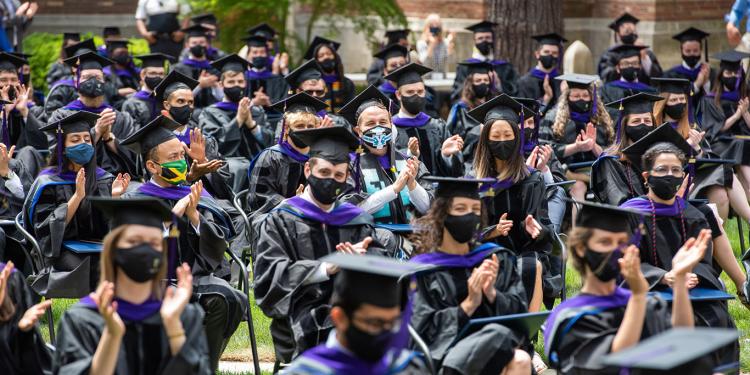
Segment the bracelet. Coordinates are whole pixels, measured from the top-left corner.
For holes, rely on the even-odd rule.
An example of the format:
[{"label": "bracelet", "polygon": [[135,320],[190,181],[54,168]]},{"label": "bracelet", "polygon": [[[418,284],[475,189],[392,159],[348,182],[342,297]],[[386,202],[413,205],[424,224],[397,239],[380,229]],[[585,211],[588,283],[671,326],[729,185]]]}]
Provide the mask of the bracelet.
[{"label": "bracelet", "polygon": [[169,341],[170,340],[175,339],[175,338],[179,338],[185,336],[185,334],[184,330],[180,330],[178,333],[172,334],[168,334]]}]

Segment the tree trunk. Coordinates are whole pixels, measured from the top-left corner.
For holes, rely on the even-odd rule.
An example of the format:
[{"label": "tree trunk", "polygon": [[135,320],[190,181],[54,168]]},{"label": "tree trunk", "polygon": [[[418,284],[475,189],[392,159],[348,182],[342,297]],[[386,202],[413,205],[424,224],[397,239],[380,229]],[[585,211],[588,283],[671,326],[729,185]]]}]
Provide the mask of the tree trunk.
[{"label": "tree trunk", "polygon": [[563,1],[559,0],[489,0],[488,19],[497,23],[495,43],[495,58],[502,58],[511,62],[520,74],[525,74],[535,63],[533,53],[537,45],[535,41],[529,37],[533,35],[555,32],[563,36],[563,26],[562,7]]}]

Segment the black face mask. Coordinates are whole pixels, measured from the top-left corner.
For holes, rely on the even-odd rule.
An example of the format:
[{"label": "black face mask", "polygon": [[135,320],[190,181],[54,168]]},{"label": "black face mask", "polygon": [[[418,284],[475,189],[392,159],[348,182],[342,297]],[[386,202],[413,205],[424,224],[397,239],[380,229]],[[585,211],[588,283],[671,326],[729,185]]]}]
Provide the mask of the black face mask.
[{"label": "black face mask", "polygon": [[634,142],[639,140],[651,131],[654,127],[644,124],[640,124],[635,126],[625,126],[625,132],[629,139]]},{"label": "black face mask", "polygon": [[335,59],[327,59],[320,61],[319,64],[322,70],[326,72],[332,72],[334,71],[336,67],[336,63]]},{"label": "black face mask", "polygon": [[85,81],[81,82],[78,90],[80,95],[92,98],[102,96],[104,95],[104,83],[95,78],[90,78]]},{"label": "black face mask", "polygon": [[307,147],[306,145],[301,145],[295,142],[294,137],[291,137],[291,134],[294,132],[290,130],[288,133],[289,134],[288,141],[288,142],[296,147],[301,149]]},{"label": "black face mask", "polygon": [[488,144],[489,146],[490,152],[494,158],[501,160],[508,160],[511,156],[515,150],[515,146],[516,140],[494,141],[490,140]]},{"label": "black face mask", "polygon": [[630,34],[624,35],[620,37],[622,43],[628,45],[633,45],[637,39],[638,38],[638,34],[634,32]]},{"label": "black face mask", "polygon": [[475,44],[476,47],[479,52],[483,55],[487,55],[491,52],[492,46],[492,42],[486,41],[485,41]]},{"label": "black face mask", "polygon": [[173,120],[182,125],[187,125],[192,115],[192,110],[189,105],[184,105],[179,107],[173,106],[168,110]]},{"label": "black face mask", "polygon": [[726,77],[722,76],[721,79],[722,84],[723,84],[726,91],[734,91],[737,86],[737,77]]},{"label": "black face mask", "polygon": [[10,101],[15,101],[15,100],[17,97],[17,93],[15,87],[11,87],[8,91],[8,97]]},{"label": "black face mask", "polygon": [[618,261],[623,255],[619,248],[607,253],[597,252],[587,248],[584,255],[584,260],[588,267],[599,280],[603,282],[607,282],[615,279],[620,272],[620,267]]},{"label": "black face mask", "polygon": [[528,142],[533,139],[535,129],[531,128],[524,128],[524,138],[526,142]]},{"label": "black face mask", "polygon": [[488,95],[489,91],[489,85],[484,83],[477,85],[472,85],[472,88],[476,97],[479,98],[484,98]]},{"label": "black face mask", "polygon": [[679,103],[681,104],[669,105],[665,105],[664,110],[665,113],[671,118],[675,120],[679,120],[681,118],[685,108],[686,104],[684,103]]},{"label": "black face mask", "polygon": [[252,62],[251,63],[254,68],[259,69],[263,69],[267,67],[268,63],[268,58],[265,56],[257,56],[252,58]]},{"label": "black face mask", "polygon": [[334,203],[337,197],[345,191],[346,187],[346,182],[339,182],[332,178],[319,178],[311,174],[307,179],[309,185],[311,189],[312,194],[315,199],[323,204],[330,204]]},{"label": "black face mask", "polygon": [[401,103],[405,110],[409,113],[414,115],[418,114],[424,110],[426,103],[426,98],[415,94],[411,96],[401,96]]},{"label": "black face mask", "polygon": [[145,77],[144,80],[145,85],[151,90],[155,90],[155,89],[162,80],[164,78],[160,77]]},{"label": "black face mask", "polygon": [[244,88],[237,86],[234,87],[224,88],[224,93],[228,100],[232,102],[237,103],[241,100],[244,94]]},{"label": "black face mask", "polygon": [[160,269],[162,260],[162,254],[147,243],[143,243],[129,248],[115,248],[113,257],[115,265],[124,271],[128,278],[136,282],[141,283],[148,281],[154,278]]},{"label": "black face mask", "polygon": [[701,57],[700,55],[696,56],[688,56],[682,55],[682,58],[685,63],[691,68],[695,68],[699,62]]},{"label": "black face mask", "polygon": [[571,111],[579,113],[587,113],[590,111],[591,107],[591,101],[585,100],[578,100],[574,101],[569,101],[569,106]]},{"label": "black face mask", "polygon": [[21,74],[22,79],[24,84],[26,84],[28,87],[29,82],[31,82],[31,75],[30,73],[28,74]]},{"label": "black face mask", "polygon": [[351,350],[358,358],[371,363],[380,360],[385,354],[394,335],[393,331],[384,331],[379,334],[374,335],[359,329],[353,323],[350,317],[348,327],[344,335],[347,343],[347,349]]},{"label": "black face mask", "polygon": [[541,55],[539,59],[539,61],[542,65],[544,69],[550,69],[554,67],[557,63],[558,62],[558,58],[553,56],[554,55]]},{"label": "black face mask", "polygon": [[118,64],[121,65],[128,65],[130,61],[130,56],[127,54],[119,54],[113,56],[112,59],[114,61]]},{"label": "black face mask", "polygon": [[656,196],[664,200],[669,200],[674,198],[683,181],[683,178],[669,175],[659,177],[650,175],[647,180],[649,186]]},{"label": "black face mask", "polygon": [[444,226],[456,242],[461,243],[468,243],[474,236],[474,235],[479,229],[481,222],[481,217],[473,213],[469,213],[467,214],[458,216],[452,215],[448,215],[444,221]]},{"label": "black face mask", "polygon": [[629,82],[633,82],[637,79],[639,68],[632,67],[628,67],[628,68],[621,69],[621,77],[624,79]]},{"label": "black face mask", "polygon": [[432,35],[436,36],[441,33],[441,28],[439,27],[430,27],[429,30]]},{"label": "black face mask", "polygon": [[197,58],[202,58],[205,56],[207,48],[205,46],[201,45],[197,45],[190,47],[189,51],[191,55]]}]

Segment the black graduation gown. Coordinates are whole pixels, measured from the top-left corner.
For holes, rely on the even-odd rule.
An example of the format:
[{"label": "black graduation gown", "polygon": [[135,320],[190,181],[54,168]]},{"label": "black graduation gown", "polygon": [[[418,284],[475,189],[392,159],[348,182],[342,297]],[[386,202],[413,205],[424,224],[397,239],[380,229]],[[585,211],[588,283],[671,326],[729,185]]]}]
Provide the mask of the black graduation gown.
[{"label": "black graduation gown", "polygon": [[[698,70],[692,75],[685,71],[683,65],[677,65],[664,72],[664,78],[675,78],[686,79],[693,83],[697,77]],[[704,88],[702,87],[698,91],[694,93],[693,98],[693,105],[697,105],[700,99],[706,94]],[[708,81],[710,86],[715,80],[717,72],[714,68],[710,68]]]},{"label": "black graduation gown", "polygon": [[[582,130],[585,130],[587,124],[579,123],[569,119],[564,128],[562,138],[555,135],[552,128],[556,114],[556,109],[548,112],[540,125],[539,135],[540,143],[546,143],[551,145],[559,161],[563,164],[567,164],[594,161],[596,157],[593,153],[589,151],[572,154],[568,156],[564,156],[565,148],[568,144],[573,144]],[[606,149],[609,145],[609,134],[601,128],[597,126],[597,137],[596,142],[602,149]]]},{"label": "black graduation gown", "polygon": [[[419,159],[427,168],[431,174],[442,176],[451,176],[455,175],[453,171],[461,164],[458,158],[454,155],[450,166],[446,164],[442,157],[441,150],[443,141],[450,136],[443,120],[438,118],[430,118],[425,124],[419,127],[404,127],[396,125],[398,133],[396,140],[396,148],[400,150],[404,150],[408,149],[408,139],[415,136],[419,141],[420,155]],[[398,118],[397,114],[394,118]]]},{"label": "black graduation gown", "polygon": [[[615,69],[619,60],[619,54],[618,54],[612,50],[620,45],[615,46],[611,47],[603,53],[599,60],[598,67],[598,73],[604,82],[610,82],[619,79],[620,76]],[[652,63],[651,70],[646,73],[642,68],[639,72],[638,77],[639,81],[648,83],[651,77],[662,77],[663,71],[654,52],[650,49],[646,51]]]},{"label": "black graduation gown", "polygon": [[[510,96],[516,96],[518,91],[517,82],[519,78],[519,74],[511,63],[507,62],[499,63],[499,60],[495,60],[493,64],[494,71],[501,82],[501,88],[502,92]],[[468,74],[468,67],[461,65],[457,65],[454,82],[452,86],[450,99],[452,103],[460,100],[465,81]],[[470,58],[465,61],[480,61],[474,58]]]},{"label": "black graduation gown", "polygon": [[9,113],[7,119],[7,124],[9,131],[9,136],[11,144],[16,145],[17,149],[28,146],[38,149],[48,149],[47,135],[39,129],[47,124],[35,115],[40,111],[32,111],[30,107],[27,117],[25,122],[19,111],[14,110]]},{"label": "black graduation gown", "polygon": [[601,92],[602,104],[610,103],[618,101],[626,97],[634,95],[640,92],[643,92],[651,94],[658,94],[657,90],[652,87],[644,87],[641,89],[623,88],[613,85],[610,81],[601,88]]},{"label": "black graduation gown", "polygon": [[[185,339],[182,348],[176,355],[172,356],[170,351],[169,340],[158,312],[141,321],[124,321],[126,329],[118,354],[114,374],[120,375],[181,374],[211,374],[208,355],[208,349],[202,323],[204,313],[197,303],[188,303],[180,318],[185,332]],[[75,304],[64,313],[59,323],[54,361],[54,370],[56,374],[89,374],[94,356],[105,327],[105,321],[98,312],[93,309]]]},{"label": "black graduation gown", "polygon": [[[226,164],[214,172],[209,173],[201,177],[205,187],[215,199],[227,200],[231,200],[233,196],[232,189],[232,175],[230,169],[229,164]],[[207,160],[225,160],[224,154],[220,152],[217,139],[210,135],[204,134],[205,142],[205,155]],[[187,127],[182,135],[178,135],[178,138],[187,145],[190,146],[189,135],[191,130],[198,128],[198,124],[191,119]],[[188,168],[192,165],[192,160],[187,154],[186,157]]]},{"label": "black graduation gown", "polygon": [[285,199],[294,196],[300,184],[306,185],[306,180],[304,174],[304,162],[296,161],[282,152],[280,146],[276,145],[263,150],[254,160],[248,172],[249,176],[249,183],[248,194],[245,209],[252,217],[260,216],[270,211]]},{"label": "black graduation gown", "polygon": [[70,66],[67,65],[60,61],[54,61],[50,66],[45,78],[48,87],[52,87],[53,84],[62,79],[68,78],[72,77],[71,70]]},{"label": "black graduation gown", "polygon": [[750,126],[741,118],[731,127],[727,131],[722,131],[725,121],[735,113],[737,108],[737,103],[733,101],[722,99],[717,107],[713,97],[704,96],[701,99],[697,108],[696,115],[698,119],[702,130],[706,132],[705,138],[709,141],[712,149],[724,159],[731,159],[742,165],[750,165],[750,144],[745,140],[735,139],[734,136],[750,136]]},{"label": "black graduation gown", "polygon": [[26,283],[24,275],[15,269],[8,279],[6,297],[10,299],[15,307],[15,312],[7,322],[0,323],[0,367],[6,375],[26,375],[49,374],[51,369],[51,354],[44,341],[40,330],[37,325],[27,332],[21,331],[18,327],[18,323],[28,309],[36,303],[36,295]]},{"label": "black graduation gown", "polygon": [[[326,82],[327,88],[326,96],[324,101],[329,104],[329,110],[333,112],[338,112],[341,108],[355,97],[356,93],[356,88],[352,80],[346,77],[336,79],[335,83]],[[338,88],[338,92],[334,92],[334,88],[335,84]]]},{"label": "black graduation gown", "polygon": [[[61,82],[51,88],[45,100],[44,107],[44,111],[48,118],[57,110],[78,99],[78,92],[71,82]],[[105,82],[104,87],[104,91],[107,103],[114,103],[116,98],[117,92],[113,85],[109,82]],[[75,81],[75,76],[70,79]]]},{"label": "black graduation gown", "polygon": [[381,85],[384,81],[383,76],[383,71],[385,67],[384,61],[380,58],[374,57],[370,66],[368,69],[366,78],[368,85],[372,85],[377,86]]},{"label": "black graduation gown", "polygon": [[640,168],[629,162],[624,163],[612,157],[601,157],[592,165],[591,174],[591,179],[589,187],[597,202],[618,206],[629,199],[644,195],[646,193]]},{"label": "black graduation gown", "polygon": [[[461,100],[459,100],[451,109],[446,125],[448,136],[459,134],[464,140],[466,147],[467,134],[476,127],[480,128],[481,123],[467,114],[471,110],[468,105]],[[463,161],[467,161],[465,157]]]},{"label": "black graduation gown", "polygon": [[455,369],[462,369],[464,374],[478,374],[490,361],[495,367],[503,368],[513,357],[515,348],[522,344],[527,333],[514,331],[504,326],[493,324],[485,326],[486,330],[480,330],[465,337],[452,346],[459,333],[468,323],[470,319],[485,318],[527,312],[526,296],[514,255],[509,250],[498,247],[496,253],[499,263],[497,278],[495,285],[496,299],[493,304],[483,297],[482,303],[470,318],[459,305],[468,295],[467,283],[473,268],[445,268],[417,275],[416,283],[417,289],[414,295],[411,324],[430,349],[433,361],[437,364],[447,365]]},{"label": "black graduation gown", "polygon": [[[24,189],[24,192],[29,192],[30,188],[37,176],[44,166],[46,161],[39,151],[31,147],[27,146],[16,150],[14,154],[14,158],[10,160],[9,167],[19,178]],[[4,181],[0,179],[0,218],[12,220],[21,210],[25,197],[17,197],[10,193],[5,187]],[[0,261],[6,259],[2,257],[3,251],[4,250],[0,249]]]},{"label": "black graduation gown", "polygon": [[395,252],[395,240],[390,232],[375,229],[372,216],[363,212],[342,226],[327,225],[291,212],[297,209],[284,201],[280,206],[266,215],[260,224],[259,236],[256,242],[256,257],[254,261],[254,289],[256,302],[265,315],[273,319],[270,327],[277,358],[283,362],[288,362],[302,352],[324,341],[333,326],[329,318],[330,300],[333,289],[333,278],[320,283],[304,284],[305,280],[312,276],[321,264],[317,259],[336,251],[335,246],[342,242],[356,243],[369,236],[374,239],[368,248],[368,254],[391,255]]},{"label": "black graduation gown", "polygon": [[129,73],[130,74],[123,72],[119,74],[115,72],[112,66],[105,68],[105,80],[110,86],[114,88],[116,95],[113,96],[110,103],[115,109],[121,110],[123,102],[128,98],[121,95],[116,91],[122,88],[131,88],[138,91],[140,87],[140,78],[137,71],[133,67]]},{"label": "black graduation gown", "polygon": [[[290,89],[286,81],[282,75],[272,74],[266,78],[251,78],[251,74],[247,73],[246,76],[248,92],[248,96],[262,88],[264,93],[269,96],[269,99],[272,104],[277,103],[286,97],[290,90]],[[282,113],[272,109],[271,107],[264,107],[267,116],[267,120],[269,127],[273,132],[276,135],[282,118]]]},{"label": "black graduation gown", "polygon": [[[152,108],[151,103],[135,97],[136,96],[131,96],[122,103],[121,111],[129,114],[133,120],[135,129],[139,129],[147,124],[152,120]],[[157,108],[154,109],[158,112]]]},{"label": "black graduation gown", "polygon": [[[194,97],[194,116],[198,116],[202,109],[209,106],[217,101],[213,93],[212,87],[199,89],[196,87],[198,90]],[[197,81],[204,69],[190,66],[182,62],[173,65],[173,70],[174,70]],[[220,72],[214,68],[207,70],[209,73],[220,77]]]},{"label": "black graduation gown", "polygon": [[[518,79],[518,91],[517,96],[523,98],[538,100],[540,103],[544,96],[543,79],[541,79],[529,72]],[[544,109],[550,108],[556,104],[560,94],[560,85],[561,81],[550,77],[549,82],[553,92],[553,97]]]}]

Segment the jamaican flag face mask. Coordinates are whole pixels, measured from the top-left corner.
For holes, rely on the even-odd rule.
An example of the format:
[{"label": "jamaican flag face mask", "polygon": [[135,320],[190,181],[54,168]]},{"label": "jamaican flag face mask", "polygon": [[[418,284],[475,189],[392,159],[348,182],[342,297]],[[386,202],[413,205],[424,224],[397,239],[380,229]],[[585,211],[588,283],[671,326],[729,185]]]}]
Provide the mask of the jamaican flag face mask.
[{"label": "jamaican flag face mask", "polygon": [[164,180],[173,185],[180,185],[186,181],[187,167],[187,163],[185,159],[180,159],[180,160],[159,164],[162,168],[161,176]]}]

